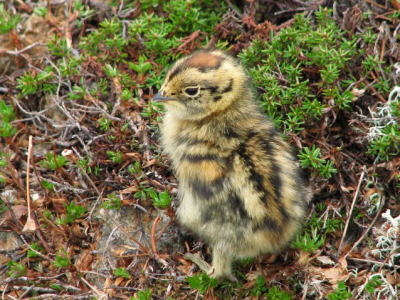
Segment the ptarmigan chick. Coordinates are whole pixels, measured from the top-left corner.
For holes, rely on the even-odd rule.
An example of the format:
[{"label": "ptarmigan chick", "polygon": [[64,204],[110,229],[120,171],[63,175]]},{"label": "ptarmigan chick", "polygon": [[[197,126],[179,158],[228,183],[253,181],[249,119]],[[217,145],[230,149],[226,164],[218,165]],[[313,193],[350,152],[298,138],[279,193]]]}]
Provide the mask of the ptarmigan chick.
[{"label": "ptarmigan chick", "polygon": [[281,249],[291,240],[301,224],[304,215],[308,197],[308,189],[300,174],[300,170],[288,144],[274,128],[273,124],[261,113],[250,88],[249,80],[240,64],[234,58],[219,50],[203,50],[177,61],[168,73],[159,93],[153,99],[165,103],[166,113],[161,127],[163,147],[171,159],[179,182],[179,194],[180,202],[177,211],[177,216],[180,223],[198,235],[212,248],[212,266],[193,254],[185,255],[213,278],[225,277],[234,280],[232,273],[232,262],[236,259],[256,256],[263,253],[275,253]]}]

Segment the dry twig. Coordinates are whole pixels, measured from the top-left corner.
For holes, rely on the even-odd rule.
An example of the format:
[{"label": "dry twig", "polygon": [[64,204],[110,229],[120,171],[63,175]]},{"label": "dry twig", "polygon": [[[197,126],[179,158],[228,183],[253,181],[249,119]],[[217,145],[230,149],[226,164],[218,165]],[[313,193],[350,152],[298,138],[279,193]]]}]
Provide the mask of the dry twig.
[{"label": "dry twig", "polygon": [[348,215],[343,233],[339,246],[338,250],[338,254],[340,255],[345,237],[347,232],[348,227],[350,222],[350,218],[352,214],[354,208],[355,202],[358,196],[361,185],[365,175],[365,170],[363,170],[360,176],[360,177],[357,188],[354,195],[350,210],[348,214]]},{"label": "dry twig", "polygon": [[30,164],[32,153],[33,144],[32,143],[32,136],[29,136],[28,149],[27,165],[26,184],[26,198],[28,209],[28,215],[27,220],[24,227],[22,231],[25,232],[32,232],[36,230],[37,229],[36,224],[33,218],[32,217],[31,207],[30,188]]}]

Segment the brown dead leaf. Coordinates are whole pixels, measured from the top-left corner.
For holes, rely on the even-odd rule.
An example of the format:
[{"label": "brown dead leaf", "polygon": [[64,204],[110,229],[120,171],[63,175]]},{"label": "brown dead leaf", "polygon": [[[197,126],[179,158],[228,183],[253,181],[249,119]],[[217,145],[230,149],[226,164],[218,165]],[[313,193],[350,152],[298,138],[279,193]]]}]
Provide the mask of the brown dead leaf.
[{"label": "brown dead leaf", "polygon": [[115,281],[114,282],[115,287],[116,286],[120,286],[121,284],[125,279],[122,277],[117,277]]},{"label": "brown dead leaf", "polygon": [[152,159],[148,161],[147,162],[147,163],[143,165],[143,168],[147,168],[155,164],[156,164],[157,160],[153,159]]},{"label": "brown dead leaf", "polygon": [[338,261],[339,261],[339,263],[343,270],[347,270],[347,266],[348,266],[346,257],[340,257]]},{"label": "brown dead leaf", "polygon": [[105,293],[107,293],[108,296],[111,297],[114,295],[115,295],[115,290],[114,288],[110,288],[113,284],[113,282],[111,278],[106,278],[106,279],[103,285]]},{"label": "brown dead leaf", "polygon": [[177,268],[180,272],[186,275],[191,275],[192,273],[192,264],[186,260],[181,257],[177,258],[177,260],[183,265],[179,265]]},{"label": "brown dead leaf", "polygon": [[304,251],[300,251],[298,259],[298,263],[302,266],[304,266],[308,264],[310,260],[310,253]]},{"label": "brown dead leaf", "polygon": [[119,193],[124,194],[128,194],[133,193],[138,191],[138,187],[136,186],[131,186],[123,190],[119,191]]},{"label": "brown dead leaf", "polygon": [[399,285],[400,283],[400,276],[399,274],[395,274],[393,275],[388,272],[385,276],[389,284],[394,285],[392,286]]},{"label": "brown dead leaf", "polygon": [[83,233],[81,228],[79,224],[75,223],[73,224],[72,224],[71,228],[71,232],[73,236],[72,238],[79,239],[81,239],[85,237],[84,233]]},{"label": "brown dead leaf", "polygon": [[53,197],[55,198],[51,198],[51,201],[53,205],[54,209],[55,212],[60,213],[64,213],[66,211],[65,206],[65,204],[68,204],[68,202],[66,198],[59,197],[61,198],[57,198]]},{"label": "brown dead leaf", "polygon": [[391,0],[391,3],[393,7],[397,10],[400,10],[400,1],[396,0]]},{"label": "brown dead leaf", "polygon": [[320,256],[316,257],[316,261],[321,265],[324,266],[331,266],[335,265],[335,263],[330,257],[326,256]]},{"label": "brown dead leaf", "polygon": [[124,155],[130,158],[133,158],[137,160],[141,160],[142,159],[142,155],[140,153],[136,152],[131,152],[129,153],[125,153]]},{"label": "brown dead leaf", "polygon": [[86,249],[81,252],[76,260],[75,265],[78,271],[88,271],[92,269],[91,266],[92,263],[94,258],[92,254],[91,253],[92,250],[90,249]]},{"label": "brown dead leaf", "polygon": [[12,212],[8,210],[3,214],[0,222],[0,226],[9,226],[13,223],[14,217],[14,215],[17,220],[20,220],[20,218],[26,216],[28,211],[27,212],[27,207],[23,205],[16,205],[11,207]]},{"label": "brown dead leaf", "polygon": [[115,257],[124,257],[126,252],[127,251],[125,247],[121,246],[117,246],[113,247],[112,251],[112,255]]},{"label": "brown dead leaf", "polygon": [[324,280],[326,280],[330,282],[330,284],[335,285],[339,282],[341,281],[345,281],[348,277],[348,273],[341,268],[340,267],[324,268],[312,266],[309,266],[309,271],[312,275]]}]

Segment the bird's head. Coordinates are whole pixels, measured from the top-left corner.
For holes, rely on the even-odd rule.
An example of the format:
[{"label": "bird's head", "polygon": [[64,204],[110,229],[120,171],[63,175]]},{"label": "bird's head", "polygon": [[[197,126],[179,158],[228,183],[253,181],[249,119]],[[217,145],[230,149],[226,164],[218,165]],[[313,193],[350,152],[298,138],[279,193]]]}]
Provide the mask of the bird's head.
[{"label": "bird's head", "polygon": [[228,109],[235,103],[245,97],[245,93],[249,90],[247,77],[243,69],[235,59],[221,51],[217,50],[202,50],[182,59],[178,60],[169,71],[159,92],[152,100],[164,102],[168,112],[174,114],[175,117],[187,120],[200,120],[209,116],[222,113]]}]

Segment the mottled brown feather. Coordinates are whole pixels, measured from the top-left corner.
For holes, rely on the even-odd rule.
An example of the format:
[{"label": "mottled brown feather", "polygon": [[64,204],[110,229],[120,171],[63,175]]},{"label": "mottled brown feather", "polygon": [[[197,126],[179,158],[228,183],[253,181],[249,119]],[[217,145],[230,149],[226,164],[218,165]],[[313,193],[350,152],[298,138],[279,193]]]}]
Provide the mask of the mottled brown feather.
[{"label": "mottled brown feather", "polygon": [[[166,102],[166,112],[161,129],[164,149],[171,159],[179,184],[179,205],[177,211],[177,218],[181,224],[194,232],[212,247],[213,257],[212,266],[192,255],[187,256],[211,276],[233,278],[231,266],[235,259],[280,251],[291,240],[301,225],[310,195],[288,144],[274,128],[273,124],[261,113],[249,87],[247,75],[236,60],[221,51],[215,51],[201,51],[178,61],[167,75],[166,80],[160,89],[163,95],[176,99]],[[193,96],[187,94],[184,89],[189,86],[199,91]]]}]

